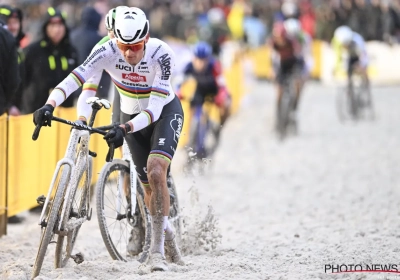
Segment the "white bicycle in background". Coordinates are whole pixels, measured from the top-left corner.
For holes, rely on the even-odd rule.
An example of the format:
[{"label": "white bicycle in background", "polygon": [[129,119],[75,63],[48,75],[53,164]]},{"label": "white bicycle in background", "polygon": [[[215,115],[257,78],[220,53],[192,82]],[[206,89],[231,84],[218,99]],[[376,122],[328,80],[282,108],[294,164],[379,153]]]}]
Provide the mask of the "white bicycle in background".
[{"label": "white bicycle in background", "polygon": [[[92,213],[92,209],[90,206],[90,190],[92,174],[92,157],[96,157],[96,153],[89,151],[89,142],[91,133],[97,133],[105,135],[106,131],[98,129],[92,127],[97,113],[103,107],[107,109],[111,107],[110,102],[104,99],[100,99],[96,97],[87,98],[87,103],[91,105],[93,109],[90,121],[88,126],[83,124],[66,120],[53,116],[52,120],[72,126],[69,139],[64,158],[58,161],[48,192],[46,197],[40,196],[37,200],[38,204],[44,206],[39,221],[41,229],[40,243],[35,262],[33,267],[32,278],[38,276],[42,267],[47,248],[50,243],[56,243],[55,254],[55,268],[60,268],[65,266],[71,257],[78,263],[82,262],[83,258],[80,254],[72,255],[72,251],[81,225],[86,221],[91,219]],[[41,125],[37,125],[31,139],[35,140],[38,138],[41,127]],[[111,147],[108,154],[110,157],[106,160],[112,160],[113,152],[113,147]]]},{"label": "white bicycle in background", "polygon": [[[106,247],[112,259],[126,261],[130,255],[128,249],[128,244],[132,234],[140,234],[143,238],[142,247],[142,251],[138,256],[138,261],[143,263],[147,260],[149,253],[151,238],[151,218],[150,213],[145,205],[144,198],[144,190],[137,177],[137,173],[135,167],[128,145],[125,141],[122,147],[122,159],[115,159],[111,162],[106,163],[101,170],[96,186],[97,216],[102,237]],[[180,239],[181,231],[181,221],[179,204],[174,182],[172,177],[168,175],[167,182],[170,195],[170,213],[169,218],[170,224],[174,227],[176,236]],[[101,127],[98,129],[111,129],[113,125],[105,127]],[[133,230],[135,226],[137,230]]]}]

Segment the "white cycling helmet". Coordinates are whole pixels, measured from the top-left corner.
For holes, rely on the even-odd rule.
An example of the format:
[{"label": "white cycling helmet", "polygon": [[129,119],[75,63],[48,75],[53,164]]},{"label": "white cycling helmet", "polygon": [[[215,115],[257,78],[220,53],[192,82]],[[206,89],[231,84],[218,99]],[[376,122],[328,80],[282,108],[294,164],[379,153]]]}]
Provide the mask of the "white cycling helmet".
[{"label": "white cycling helmet", "polygon": [[126,6],[118,6],[118,7],[108,10],[110,11],[106,14],[105,19],[105,26],[107,30],[108,31],[112,31],[114,30],[114,26],[115,22],[116,11],[122,8],[129,8]]},{"label": "white cycling helmet", "polygon": [[290,1],[287,1],[283,3],[281,7],[281,10],[284,16],[285,15],[286,17],[290,17],[295,15],[297,11],[297,5],[294,3]]},{"label": "white cycling helmet", "polygon": [[353,33],[351,29],[347,26],[341,26],[337,28],[334,33],[334,37],[339,43],[343,45],[347,45],[351,42],[353,37]]},{"label": "white cycling helmet", "polygon": [[115,37],[122,43],[127,44],[134,44],[139,42],[145,39],[149,32],[149,23],[144,12],[141,9],[137,8],[126,7],[121,9],[116,10],[115,24],[114,33]]},{"label": "white cycling helmet", "polygon": [[284,26],[286,31],[289,36],[293,37],[297,35],[301,32],[301,28],[300,23],[297,19],[288,19],[284,21]]}]

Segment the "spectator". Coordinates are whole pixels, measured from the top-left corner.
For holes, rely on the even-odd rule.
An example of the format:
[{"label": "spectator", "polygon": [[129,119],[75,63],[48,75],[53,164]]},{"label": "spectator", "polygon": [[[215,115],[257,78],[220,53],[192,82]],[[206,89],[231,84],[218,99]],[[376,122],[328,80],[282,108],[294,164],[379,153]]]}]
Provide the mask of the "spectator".
[{"label": "spectator", "polygon": [[[11,105],[12,100],[17,90],[21,80],[20,79],[18,60],[17,47],[15,43],[15,39],[9,31],[5,29],[5,24],[0,18],[0,116],[8,111]],[[8,218],[8,223],[19,223],[23,221],[23,218],[15,215]]]},{"label": "spectator", "polygon": [[232,4],[230,12],[227,19],[227,23],[231,33],[233,39],[239,40],[243,40],[244,38],[244,18],[245,14],[249,12],[249,7],[246,2],[245,0],[234,0]]},{"label": "spectator", "polygon": [[17,48],[18,56],[19,71],[21,79],[21,82],[17,90],[13,96],[8,110],[9,115],[16,116],[21,115],[21,107],[22,87],[24,75],[24,56],[22,51],[20,48],[20,42],[25,36],[22,30],[22,22],[23,16],[21,10],[7,5],[0,5],[0,19],[6,24],[8,31],[12,34],[15,39],[15,43]]},{"label": "spectator", "polygon": [[365,26],[366,32],[366,40],[370,41],[373,40],[377,40],[382,37],[379,33],[381,32],[380,23],[381,18],[382,16],[382,12],[380,8],[380,0],[371,0],[371,2],[369,6],[368,7],[368,20],[365,24],[367,25]]},{"label": "spectator", "polygon": [[212,47],[213,53],[214,55],[219,56],[221,48],[221,44],[228,39],[229,35],[230,35],[229,30],[227,25],[224,11],[220,7],[216,7],[208,10],[207,16],[209,24],[210,32],[210,37],[208,41]]},{"label": "spectator", "polygon": [[20,83],[20,77],[18,63],[17,46],[16,48],[15,40],[13,36],[9,31],[4,28],[5,24],[0,18],[0,115],[4,114],[9,109],[10,103]]},{"label": "spectator", "polygon": [[266,29],[265,25],[261,20],[258,13],[257,9],[253,9],[252,15],[249,15],[245,17],[244,24],[244,28],[247,40],[248,45],[252,48],[256,48],[259,47],[264,44],[264,43],[266,39]]},{"label": "spectator", "polygon": [[[78,65],[82,64],[89,55],[94,46],[102,39],[98,32],[101,19],[101,15],[92,7],[85,7],[82,12],[81,19],[81,25],[71,33],[71,41],[73,45],[76,49],[78,53]],[[108,98],[108,94],[110,89],[111,79],[109,75],[104,71],[97,91],[97,95],[102,98]]]},{"label": "spectator", "polygon": [[393,40],[392,34],[394,34],[395,26],[395,14],[394,12],[389,5],[388,1],[381,1],[380,7],[381,9],[382,14],[380,19],[380,25],[382,29],[380,33],[378,34],[382,34],[382,37],[378,39],[385,41],[390,44],[394,43],[394,38]]},{"label": "spectator", "polygon": [[[26,77],[24,85],[22,110],[26,113],[32,113],[46,102],[49,94],[53,88],[65,78],[72,70],[78,66],[78,57],[76,49],[72,46],[69,40],[69,31],[66,25],[64,16],[60,11],[51,7],[48,8],[42,30],[43,39],[31,44],[25,49],[25,61]],[[66,107],[73,107],[76,94],[72,94],[61,106]]]},{"label": "spectator", "polygon": [[315,36],[315,24],[316,18],[313,7],[312,7],[311,3],[307,0],[308,1],[302,1],[300,4],[300,13],[299,20],[301,24],[302,30],[312,38],[316,37]]}]

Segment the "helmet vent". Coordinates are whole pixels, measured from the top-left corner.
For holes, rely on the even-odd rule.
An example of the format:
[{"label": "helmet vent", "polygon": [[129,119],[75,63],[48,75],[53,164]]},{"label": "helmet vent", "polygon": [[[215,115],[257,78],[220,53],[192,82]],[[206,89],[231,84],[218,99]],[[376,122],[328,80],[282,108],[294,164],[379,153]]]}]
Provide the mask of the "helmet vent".
[{"label": "helmet vent", "polygon": [[141,34],[139,38],[142,38],[146,36],[148,32],[148,28],[149,30],[148,25],[148,21],[146,21],[146,23]]}]

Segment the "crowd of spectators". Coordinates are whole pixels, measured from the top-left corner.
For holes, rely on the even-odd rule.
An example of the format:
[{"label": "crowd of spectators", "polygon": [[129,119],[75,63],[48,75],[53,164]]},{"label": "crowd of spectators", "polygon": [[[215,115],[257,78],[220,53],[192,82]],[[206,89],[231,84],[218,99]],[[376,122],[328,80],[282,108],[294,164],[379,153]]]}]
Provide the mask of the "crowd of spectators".
[{"label": "crowd of spectators", "polygon": [[[24,16],[24,32],[29,35],[23,45],[35,40],[40,34],[41,21],[49,5],[54,6],[67,13],[66,23],[73,30],[81,24],[81,14],[84,7],[89,5],[95,8],[103,17],[110,8],[119,5],[136,6],[142,8],[147,14],[150,20],[152,36],[157,37],[172,36],[191,43],[198,40],[207,40],[216,47],[222,41],[228,38],[232,38],[247,41],[249,45],[255,47],[264,43],[264,39],[272,28],[273,22],[282,18],[282,3],[291,2],[296,5],[295,15],[301,22],[303,29],[313,38],[327,41],[331,40],[335,28],[341,25],[347,25],[360,34],[367,40],[375,40],[391,42],[400,42],[400,0],[257,0],[116,0],[23,0],[3,0],[22,9]],[[100,35],[107,34],[100,21]]]}]

